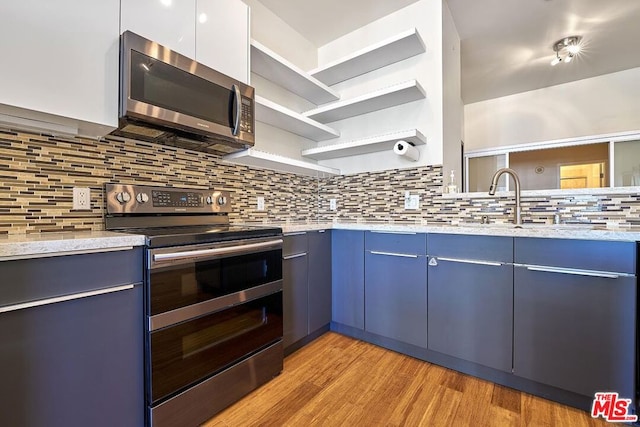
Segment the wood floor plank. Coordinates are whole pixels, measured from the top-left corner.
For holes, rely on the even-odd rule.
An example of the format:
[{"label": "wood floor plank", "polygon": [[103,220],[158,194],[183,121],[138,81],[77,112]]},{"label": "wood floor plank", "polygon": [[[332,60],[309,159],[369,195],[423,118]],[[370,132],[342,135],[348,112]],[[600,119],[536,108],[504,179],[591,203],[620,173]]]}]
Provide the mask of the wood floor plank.
[{"label": "wood floor plank", "polygon": [[508,388],[497,384],[495,384],[493,388],[492,398],[491,401],[492,405],[498,406],[504,409],[508,410],[517,414],[521,414],[521,393],[513,389]]},{"label": "wood floor plank", "polygon": [[600,419],[594,421],[588,413],[425,362],[334,333],[327,333],[286,358],[282,374],[205,423],[204,427],[285,426],[297,427],[334,426],[438,426],[557,427],[598,427],[611,425]]}]

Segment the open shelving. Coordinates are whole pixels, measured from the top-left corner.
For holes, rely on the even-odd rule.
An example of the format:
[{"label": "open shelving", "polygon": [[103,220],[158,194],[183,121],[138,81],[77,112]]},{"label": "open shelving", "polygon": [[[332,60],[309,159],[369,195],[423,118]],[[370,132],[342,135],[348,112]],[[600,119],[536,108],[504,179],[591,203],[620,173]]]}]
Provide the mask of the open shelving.
[{"label": "open shelving", "polygon": [[347,56],[310,71],[309,74],[325,84],[330,86],[338,83],[419,54],[425,52],[426,48],[416,28],[413,28],[357,51]]},{"label": "open shelving", "polygon": [[395,106],[425,98],[426,96],[425,92],[421,85],[415,80],[410,80],[353,98],[339,101],[316,108],[303,113],[302,115],[306,117],[322,123],[327,123]]},{"label": "open shelving", "polygon": [[256,111],[255,109],[256,120],[290,132],[315,141],[321,141],[336,138],[340,136],[339,132],[325,125],[267,99],[256,95],[255,98]]},{"label": "open shelving", "polygon": [[399,140],[403,140],[411,143],[417,146],[426,144],[426,137],[417,129],[390,133],[357,140],[304,150],[300,153],[303,157],[307,157],[318,160],[324,160],[355,155],[365,154],[382,151],[392,150],[395,143]]},{"label": "open shelving", "polygon": [[326,85],[255,40],[251,40],[251,71],[317,105],[335,101],[340,98],[338,94]]},{"label": "open shelving", "polygon": [[228,162],[283,172],[301,175],[323,177],[338,175],[340,174],[340,170],[282,156],[250,148],[249,149],[223,156],[223,160]]}]

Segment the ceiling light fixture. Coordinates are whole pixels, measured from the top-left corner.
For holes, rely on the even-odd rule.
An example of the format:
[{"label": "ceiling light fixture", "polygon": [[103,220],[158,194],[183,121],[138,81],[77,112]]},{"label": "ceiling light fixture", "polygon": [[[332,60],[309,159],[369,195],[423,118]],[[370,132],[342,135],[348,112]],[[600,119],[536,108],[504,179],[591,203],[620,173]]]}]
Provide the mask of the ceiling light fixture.
[{"label": "ceiling light fixture", "polygon": [[582,36],[570,36],[561,39],[554,43],[552,47],[555,53],[556,53],[556,57],[550,62],[553,67],[561,62],[570,63],[581,50],[582,46],[581,45]]}]

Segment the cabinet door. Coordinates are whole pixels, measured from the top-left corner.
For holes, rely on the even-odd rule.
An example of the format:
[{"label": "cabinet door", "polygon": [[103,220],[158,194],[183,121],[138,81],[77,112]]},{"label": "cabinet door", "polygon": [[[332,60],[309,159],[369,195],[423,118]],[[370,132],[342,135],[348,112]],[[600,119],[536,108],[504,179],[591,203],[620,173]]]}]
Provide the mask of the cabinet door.
[{"label": "cabinet door", "polygon": [[331,280],[332,276],[331,255],[331,232],[327,230],[308,232],[308,253],[309,257],[308,264],[308,332],[313,333],[324,326],[329,324],[331,320]]},{"label": "cabinet door", "polygon": [[244,83],[249,83],[249,7],[240,0],[197,0],[196,48],[195,59],[205,65]]},{"label": "cabinet door", "polygon": [[365,330],[383,336],[425,348],[427,341],[427,268],[425,256],[399,254],[395,255],[376,251],[367,251],[365,261]]},{"label": "cabinet door", "polygon": [[535,266],[515,266],[514,306],[514,374],[529,379],[587,396],[593,396],[596,391],[617,391],[624,398],[634,397],[634,370],[636,310],[636,277],[609,275],[594,271],[592,276],[583,275],[584,271],[567,270],[563,272],[557,271],[558,267],[550,268]]},{"label": "cabinet door", "polygon": [[[49,2],[38,0],[3,1],[0,16],[0,49],[4,63],[0,70],[0,112],[33,120],[44,120],[56,125],[50,129],[70,133],[80,132],[89,135],[76,120],[108,127],[100,137],[117,126],[118,112],[119,0],[90,1],[82,0],[62,0]],[[14,110],[9,107],[16,107],[23,110]]]},{"label": "cabinet door", "polygon": [[128,30],[195,60],[196,32],[196,0],[180,0],[176,1],[166,0],[121,0],[121,33]]},{"label": "cabinet door", "polygon": [[332,237],[332,321],[359,329],[364,329],[364,231],[332,230]]},{"label": "cabinet door", "polygon": [[[78,426],[142,426],[144,422],[142,284],[132,289],[17,310],[0,314],[0,364],[3,368],[3,377],[0,383],[0,425],[7,426],[59,427]],[[11,282],[15,286],[21,286],[19,282]]]},{"label": "cabinet door", "polygon": [[513,296],[513,265],[451,258],[445,259],[430,256],[428,271],[428,349],[498,369],[510,373],[512,366]]},{"label": "cabinet door", "polygon": [[303,338],[307,335],[307,325],[308,311],[307,302],[308,298],[307,275],[307,253],[300,253],[298,254],[284,256],[283,264],[283,344],[285,348]]}]

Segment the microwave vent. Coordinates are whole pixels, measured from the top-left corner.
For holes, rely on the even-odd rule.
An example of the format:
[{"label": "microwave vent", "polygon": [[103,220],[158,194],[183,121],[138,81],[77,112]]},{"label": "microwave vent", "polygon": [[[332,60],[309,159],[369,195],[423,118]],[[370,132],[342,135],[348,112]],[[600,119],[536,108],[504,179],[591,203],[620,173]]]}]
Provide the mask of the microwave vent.
[{"label": "microwave vent", "polygon": [[127,124],[120,130],[124,133],[138,135],[145,138],[156,139],[165,136],[166,132],[161,130],[148,127],[131,124]]}]

